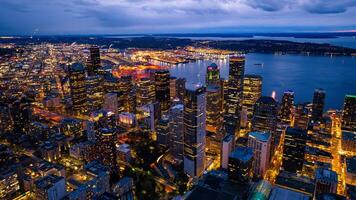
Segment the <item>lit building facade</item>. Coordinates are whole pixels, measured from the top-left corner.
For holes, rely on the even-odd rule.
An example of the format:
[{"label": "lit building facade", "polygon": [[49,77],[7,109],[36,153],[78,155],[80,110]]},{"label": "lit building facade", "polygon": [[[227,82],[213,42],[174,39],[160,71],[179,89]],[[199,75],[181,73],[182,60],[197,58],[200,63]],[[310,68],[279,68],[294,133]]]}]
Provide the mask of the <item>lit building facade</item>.
[{"label": "lit building facade", "polygon": [[262,92],[262,77],[258,75],[245,75],[244,77],[243,96],[243,108],[247,113],[248,121],[250,121],[252,117],[253,113],[254,106],[257,101],[261,96]]},{"label": "lit building facade", "polygon": [[291,122],[293,108],[294,106],[294,92],[290,90],[286,91],[285,91],[282,98],[281,107],[279,113],[279,118],[282,122],[289,123]]},{"label": "lit building facade", "polygon": [[99,70],[101,67],[100,50],[100,48],[96,46],[92,46],[91,48],[90,46],[90,56],[88,66],[88,75],[90,76],[97,75]]},{"label": "lit building facade", "polygon": [[228,166],[228,176],[231,181],[243,184],[249,184],[252,175],[253,153],[253,149],[248,147],[237,147],[234,151],[230,153],[229,157]]},{"label": "lit building facade", "polygon": [[85,68],[83,64],[81,63],[73,63],[69,68],[69,78],[71,95],[72,103],[72,110],[75,115],[86,114],[87,110],[87,96],[86,91],[85,76]]},{"label": "lit building facade", "polygon": [[143,106],[148,104],[152,104],[155,100],[155,85],[153,81],[152,81],[148,78],[142,78],[137,82],[136,97],[137,105],[138,107]]},{"label": "lit building facade", "polygon": [[96,75],[97,76],[90,76],[86,77],[86,81],[87,101],[87,107],[89,112],[90,112],[101,109],[103,102],[103,96],[104,94],[103,89],[101,84],[102,82],[102,80],[100,76]]},{"label": "lit building facade", "polygon": [[116,151],[116,146],[117,136],[115,130],[115,129],[104,128],[100,128],[97,134],[98,141],[97,150],[99,154],[98,159],[104,164],[108,166],[113,167],[117,166],[116,157],[117,156]]},{"label": "lit building facade", "polygon": [[207,131],[215,133],[220,130],[222,123],[222,106],[221,91],[219,86],[209,85],[211,86],[207,86],[206,91],[206,125]]},{"label": "lit building facade", "polygon": [[356,95],[346,95],[345,97],[343,109],[342,124],[342,128],[343,130],[356,132]]},{"label": "lit building facade", "polygon": [[168,111],[170,107],[170,74],[168,70],[160,70],[155,72],[155,89],[156,99],[160,104],[161,112],[164,113]]},{"label": "lit building facade", "polygon": [[221,148],[221,168],[226,169],[228,169],[228,165],[229,157],[230,153],[233,151],[234,147],[234,137],[231,135],[227,135],[223,138]]},{"label": "lit building facade", "polygon": [[159,122],[157,126],[157,141],[158,145],[163,146],[161,147],[167,148],[169,144],[170,133],[169,130],[169,116],[165,115],[163,115]]},{"label": "lit building facade", "polygon": [[219,67],[215,64],[217,63],[213,63],[211,64],[207,67],[206,82],[206,86],[210,86],[213,85],[218,86],[220,82],[220,71]]},{"label": "lit building facade", "polygon": [[257,132],[250,132],[248,135],[248,147],[252,148],[254,153],[253,172],[254,176],[259,177],[263,177],[265,173],[269,166],[270,157],[271,145],[271,134],[269,133]]},{"label": "lit building facade", "polygon": [[184,105],[182,104],[178,104],[172,107],[171,108],[169,113],[170,119],[169,127],[170,141],[170,150],[173,156],[179,159],[183,160],[184,139],[184,124],[183,117]]},{"label": "lit building facade", "polygon": [[184,103],[184,115],[183,113],[184,126],[184,172],[191,177],[196,177],[202,175],[205,168],[205,154],[206,132],[206,99],[205,88],[200,85],[187,85],[185,94]]},{"label": "lit building facade", "polygon": [[316,89],[314,92],[312,108],[312,115],[311,119],[315,122],[317,121],[321,121],[322,119],[324,107],[325,102],[325,98],[326,94],[324,90],[322,89]]}]

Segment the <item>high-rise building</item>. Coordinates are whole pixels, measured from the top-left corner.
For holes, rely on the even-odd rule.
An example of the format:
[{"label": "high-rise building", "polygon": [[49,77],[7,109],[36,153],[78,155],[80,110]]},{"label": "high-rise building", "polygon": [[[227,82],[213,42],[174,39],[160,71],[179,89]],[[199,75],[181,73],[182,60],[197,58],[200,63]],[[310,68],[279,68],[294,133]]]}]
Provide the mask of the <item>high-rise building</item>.
[{"label": "high-rise building", "polygon": [[230,153],[233,151],[234,147],[234,137],[231,135],[227,135],[223,138],[221,148],[221,168],[226,169],[228,169],[228,162]]},{"label": "high-rise building", "polygon": [[186,79],[184,78],[178,78],[176,81],[176,94],[177,98],[181,100],[183,102],[185,94],[185,89]]},{"label": "high-rise building", "polygon": [[225,98],[226,96],[224,109],[225,109],[224,121],[225,131],[229,134],[235,135],[236,132],[239,132],[240,126],[240,114],[242,106],[243,94],[243,83],[245,63],[245,56],[234,56],[230,57],[229,64],[229,76],[227,88]]},{"label": "high-rise building", "polygon": [[101,67],[100,52],[100,48],[96,46],[92,46],[91,48],[90,46],[90,56],[88,66],[88,75],[90,76],[97,75],[98,71]]},{"label": "high-rise building", "polygon": [[253,113],[254,106],[257,101],[261,96],[262,92],[262,77],[258,75],[245,75],[244,77],[243,96],[243,108],[247,113],[248,121],[250,121],[252,117]]},{"label": "high-rise building", "polygon": [[113,112],[116,116],[118,113],[118,102],[117,93],[106,93],[103,98],[103,109],[108,112]]},{"label": "high-rise building", "polygon": [[184,122],[184,169],[185,173],[192,177],[201,176],[205,168],[205,160],[206,126],[206,99],[205,88],[198,84],[187,84],[184,101],[184,112],[183,116]]},{"label": "high-rise building", "polygon": [[306,131],[301,129],[288,127],[285,132],[285,136],[283,150],[282,166],[283,170],[293,173],[297,173],[302,171],[305,153],[306,144],[307,140],[307,133]]},{"label": "high-rise building", "polygon": [[73,63],[69,68],[69,79],[71,95],[72,103],[72,110],[75,115],[84,114],[87,112],[87,96],[86,92],[85,75],[85,68],[83,64],[81,63]]},{"label": "high-rise building", "polygon": [[35,199],[42,200],[60,200],[64,198],[66,194],[66,185],[64,177],[60,177],[55,175],[47,175],[35,181],[35,187],[34,189]]},{"label": "high-rise building", "polygon": [[325,96],[326,94],[324,90],[322,89],[316,89],[314,92],[312,108],[312,115],[311,119],[315,122],[317,121],[321,121],[322,119],[324,107],[325,101]]},{"label": "high-rise building", "polygon": [[178,104],[172,107],[171,108],[169,113],[170,119],[169,128],[170,140],[169,145],[170,143],[170,149],[173,156],[179,159],[183,160],[184,137],[184,130],[183,115],[184,105],[182,104]]},{"label": "high-rise building", "polygon": [[271,134],[269,133],[257,132],[250,132],[248,138],[248,147],[252,148],[254,153],[253,172],[254,176],[259,177],[263,177],[265,173],[268,168],[270,159],[271,143]]},{"label": "high-rise building", "polygon": [[215,133],[220,130],[222,123],[222,106],[221,91],[219,86],[213,85],[208,85],[206,91],[206,125],[207,131]]},{"label": "high-rise building", "polygon": [[309,122],[309,112],[306,104],[297,104],[295,109],[294,118],[294,123],[293,127],[298,128],[305,130],[307,130]]},{"label": "high-rise building", "polygon": [[170,74],[168,70],[160,70],[155,72],[155,86],[156,96],[156,100],[160,103],[161,111],[162,112],[164,113],[168,111],[170,107]]},{"label": "high-rise building", "polygon": [[243,184],[249,184],[249,183],[251,179],[252,172],[253,154],[253,149],[248,147],[238,147],[229,155],[228,168],[228,172],[229,180]]},{"label": "high-rise building", "polygon": [[148,78],[141,78],[137,83],[136,99],[138,107],[146,105],[151,104],[155,101],[155,85],[153,81],[152,81]]},{"label": "high-rise building", "polygon": [[206,86],[214,85],[217,86],[220,84],[220,70],[218,66],[214,63],[210,64],[207,68],[206,81]]},{"label": "high-rise building", "polygon": [[277,121],[278,107],[277,103],[272,97],[264,96],[263,95],[256,103],[254,107],[254,110],[252,120],[252,131],[264,132],[268,132],[272,134],[272,138],[276,129]]},{"label": "high-rise building", "polygon": [[104,96],[102,85],[101,86],[102,81],[101,77],[98,75],[94,76],[90,76],[86,77],[86,82],[87,100],[87,107],[89,112],[92,112],[101,109],[103,102],[103,94]]},{"label": "high-rise building", "polygon": [[356,95],[346,95],[345,97],[343,109],[342,124],[342,128],[343,130],[356,132]]},{"label": "high-rise building", "polygon": [[170,98],[172,99],[176,98],[177,94],[177,78],[175,77],[170,77]]},{"label": "high-rise building", "polygon": [[13,195],[20,190],[19,178],[17,173],[13,170],[2,170],[0,173],[0,199],[11,199],[12,194]]},{"label": "high-rise building", "polygon": [[322,168],[317,168],[315,174],[315,185],[314,196],[316,196],[323,193],[332,193],[336,194],[337,190],[338,178],[338,176],[336,172],[328,169]]},{"label": "high-rise building", "polygon": [[282,98],[281,107],[279,113],[279,118],[282,122],[289,123],[291,122],[292,114],[294,103],[294,92],[290,90],[286,90],[288,91],[285,91]]},{"label": "high-rise building", "polygon": [[132,77],[130,76],[124,76],[119,79],[118,88],[119,86],[118,100],[119,112],[126,112],[135,113],[136,109],[136,92],[132,81]]},{"label": "high-rise building", "polygon": [[162,146],[163,147],[169,147],[169,136],[170,138],[169,129],[169,116],[165,115],[163,115],[159,122],[157,126],[157,141],[158,145]]},{"label": "high-rise building", "polygon": [[100,128],[97,133],[97,138],[98,143],[97,148],[99,155],[98,157],[100,161],[104,164],[108,166],[113,167],[117,166],[116,155],[116,145],[117,137],[115,129],[104,128]]}]

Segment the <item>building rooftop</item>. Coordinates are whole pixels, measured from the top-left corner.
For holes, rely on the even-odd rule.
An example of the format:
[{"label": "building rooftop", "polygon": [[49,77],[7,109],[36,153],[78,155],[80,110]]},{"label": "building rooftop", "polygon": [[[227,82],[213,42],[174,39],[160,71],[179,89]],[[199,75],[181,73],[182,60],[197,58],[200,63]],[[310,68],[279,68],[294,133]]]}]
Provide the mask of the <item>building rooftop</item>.
[{"label": "building rooftop", "polygon": [[298,192],[282,188],[278,186],[275,186],[272,190],[271,194],[269,198],[269,200],[286,200],[284,199],[293,200],[310,200],[311,198],[311,197],[305,194]]},{"label": "building rooftop", "polygon": [[70,68],[71,71],[84,71],[85,70],[85,66],[81,63],[77,62],[77,63],[72,64]]},{"label": "building rooftop", "polygon": [[349,94],[345,96],[348,98],[356,98],[356,95],[353,95]]},{"label": "building rooftop", "polygon": [[265,142],[266,142],[270,139],[271,135],[270,133],[258,132],[250,132],[249,135],[249,137],[251,137],[255,138],[260,141]]},{"label": "building rooftop", "polygon": [[348,173],[351,173],[356,174],[356,156],[352,156],[354,157],[347,158],[346,161],[346,168],[348,169],[346,169]]},{"label": "building rooftop", "polygon": [[45,176],[36,181],[35,182],[36,187],[39,188],[46,190],[47,189],[51,188],[54,184],[63,179],[65,178],[59,176],[53,175],[48,175],[46,176]]},{"label": "building rooftop", "polygon": [[318,168],[316,171],[315,178],[318,180],[324,180],[329,182],[333,182],[337,184],[338,180],[338,178],[337,173],[331,170],[323,168]]},{"label": "building rooftop", "polygon": [[241,161],[246,162],[252,159],[253,155],[253,149],[248,147],[237,147],[234,151],[230,153],[229,157],[237,159]]},{"label": "building rooftop", "polygon": [[203,88],[203,87],[202,83],[187,83],[185,84],[186,90],[193,91],[193,92],[198,90],[199,89]]},{"label": "building rooftop", "polygon": [[347,131],[343,131],[342,134],[342,140],[355,141],[356,141],[356,134],[355,132]]}]

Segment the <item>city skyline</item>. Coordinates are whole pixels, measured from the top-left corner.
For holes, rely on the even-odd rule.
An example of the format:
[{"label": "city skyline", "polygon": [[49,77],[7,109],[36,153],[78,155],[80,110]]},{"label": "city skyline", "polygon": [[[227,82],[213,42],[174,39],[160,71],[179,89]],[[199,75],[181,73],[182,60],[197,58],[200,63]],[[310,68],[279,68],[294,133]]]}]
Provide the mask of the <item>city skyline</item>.
[{"label": "city skyline", "polygon": [[355,20],[356,2],[351,0],[327,1],[319,0],[315,1],[307,0],[232,0],[228,1],[206,0],[188,0],[178,1],[172,0],[168,1],[156,0],[147,2],[142,0],[131,1],[125,0],[120,1],[108,0],[75,0],[63,1],[55,0],[50,2],[42,0],[37,1],[11,0],[2,0],[0,10],[0,35],[40,35],[73,34],[125,34],[144,33],[148,34],[161,33],[217,33],[262,32],[356,32]]}]

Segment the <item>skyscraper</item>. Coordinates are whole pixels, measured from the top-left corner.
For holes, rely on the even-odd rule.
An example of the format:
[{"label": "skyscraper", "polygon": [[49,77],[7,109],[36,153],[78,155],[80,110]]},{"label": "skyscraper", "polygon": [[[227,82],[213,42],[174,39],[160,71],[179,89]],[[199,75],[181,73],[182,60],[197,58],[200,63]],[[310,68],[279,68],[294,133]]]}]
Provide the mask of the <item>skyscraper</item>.
[{"label": "skyscraper", "polygon": [[86,83],[85,81],[86,86],[87,96],[87,107],[89,112],[91,112],[97,110],[101,108],[103,103],[103,93],[102,82],[102,78],[98,75],[94,75],[96,76],[90,76],[86,77]]},{"label": "skyscraper", "polygon": [[184,169],[185,173],[192,177],[201,176],[205,168],[205,160],[206,126],[206,99],[205,88],[198,84],[194,85],[188,84],[186,87],[184,102]]},{"label": "skyscraper", "polygon": [[309,112],[306,104],[297,104],[296,106],[294,118],[294,123],[293,127],[298,128],[305,130],[308,128],[309,120]]},{"label": "skyscraper", "polygon": [[169,147],[169,139],[170,135],[169,128],[169,116],[165,115],[163,115],[159,122],[157,126],[157,141],[158,145],[162,146],[163,147]]},{"label": "skyscraper", "polygon": [[312,118],[311,118],[314,122],[323,120],[322,119],[323,111],[324,110],[325,98],[326,93],[325,92],[323,89],[316,89],[314,92],[312,108]]},{"label": "skyscraper", "polygon": [[138,107],[149,104],[153,103],[155,100],[155,87],[154,82],[147,78],[141,78],[137,83],[136,99]]},{"label": "skyscraper", "polygon": [[234,56],[230,57],[229,64],[229,76],[227,88],[225,97],[226,97],[225,101],[226,105],[224,107],[225,111],[224,120],[225,129],[228,134],[236,135],[234,134],[239,131],[240,127],[240,114],[242,106],[243,94],[243,82],[244,74],[245,56]]},{"label": "skyscraper", "polygon": [[356,95],[346,95],[345,97],[343,109],[342,125],[342,129],[347,131],[351,131],[356,132]]},{"label": "skyscraper", "polygon": [[264,96],[263,95],[256,103],[254,107],[254,110],[252,120],[252,131],[267,132],[271,133],[273,135],[274,132],[276,128],[277,122],[277,118],[278,110],[277,112],[278,107],[277,103],[272,97]]},{"label": "skyscraper", "polygon": [[100,53],[100,48],[96,46],[92,46],[91,48],[90,46],[90,56],[88,66],[88,75],[90,76],[97,75],[98,71],[98,70],[101,66]]},{"label": "skyscraper", "polygon": [[259,177],[263,177],[265,173],[268,168],[270,159],[271,143],[271,134],[269,133],[257,132],[250,132],[248,138],[248,147],[250,147],[253,149],[254,155],[253,170],[254,176]]},{"label": "skyscraper", "polygon": [[170,77],[170,98],[172,99],[176,98],[177,94],[177,78],[175,77]]},{"label": "skyscraper", "polygon": [[119,90],[118,96],[119,112],[127,112],[134,113],[136,110],[136,92],[132,81],[132,77],[130,76],[122,76],[124,77],[120,77],[118,84]]},{"label": "skyscraper", "polygon": [[98,141],[97,149],[99,152],[99,158],[102,162],[104,164],[111,167],[115,167],[117,165],[116,156],[116,148],[115,143],[116,145],[117,136],[115,130],[116,129],[104,128],[100,128],[97,133]]},{"label": "skyscraper", "polygon": [[206,91],[206,99],[207,97],[206,104],[206,125],[207,131],[215,133],[219,130],[220,130],[222,123],[222,106],[221,91],[219,86],[213,85],[208,85]]},{"label": "skyscraper", "polygon": [[177,89],[176,94],[177,98],[178,98],[183,102],[185,94],[185,87],[186,79],[184,78],[178,78],[176,81],[176,91]]},{"label": "skyscraper", "polygon": [[284,92],[282,99],[281,106],[279,114],[279,118],[282,122],[289,123],[290,123],[292,115],[292,112],[294,104],[294,92],[290,90],[288,90]]},{"label": "skyscraper", "polygon": [[155,72],[155,86],[156,96],[156,100],[160,103],[161,111],[162,112],[164,113],[168,111],[170,106],[170,74],[168,70],[159,70]]},{"label": "skyscraper", "polygon": [[262,92],[262,77],[258,75],[245,75],[244,77],[243,96],[243,108],[247,113],[247,115],[249,120],[252,118],[254,105],[261,96]]},{"label": "skyscraper", "polygon": [[72,110],[75,115],[84,114],[87,112],[87,98],[85,80],[85,68],[83,64],[81,63],[73,63],[69,68],[69,79],[71,95],[72,103]]},{"label": "skyscraper", "polygon": [[228,172],[229,180],[240,183],[244,184],[248,184],[250,181],[252,172],[253,154],[253,149],[248,147],[238,147],[230,154],[228,164]]},{"label": "skyscraper", "polygon": [[214,63],[210,64],[207,68],[206,81],[206,85],[208,86],[213,85],[218,86],[220,82],[220,70],[218,66]]},{"label": "skyscraper", "polygon": [[285,136],[283,150],[282,166],[283,170],[293,173],[297,173],[302,171],[303,163],[304,162],[305,150],[307,139],[307,133],[305,130],[294,128],[288,127],[285,132]]},{"label": "skyscraper", "polygon": [[233,151],[234,147],[234,137],[231,135],[227,135],[223,138],[221,148],[221,168],[226,169],[228,168],[228,161],[230,153]]},{"label": "skyscraper", "polygon": [[178,104],[172,107],[171,108],[169,114],[170,118],[169,127],[170,140],[169,142],[172,155],[177,158],[183,160],[184,137],[184,130],[183,115],[183,111],[184,107],[183,104]]}]

